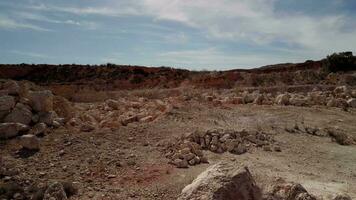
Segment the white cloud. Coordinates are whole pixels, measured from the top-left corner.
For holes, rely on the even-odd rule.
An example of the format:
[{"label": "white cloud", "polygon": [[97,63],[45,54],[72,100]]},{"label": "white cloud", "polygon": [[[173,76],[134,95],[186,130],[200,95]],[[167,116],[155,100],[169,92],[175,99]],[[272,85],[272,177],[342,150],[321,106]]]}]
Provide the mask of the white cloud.
[{"label": "white cloud", "polygon": [[298,13],[288,12],[277,12],[275,9],[275,3],[279,0],[193,0],[124,0],[120,1],[106,0],[100,6],[92,7],[63,7],[43,4],[31,7],[38,10],[56,11],[65,12],[82,15],[88,15],[92,14],[110,16],[137,15],[147,16],[151,17],[155,20],[166,20],[179,22],[206,32],[207,37],[211,39],[224,40],[235,42],[245,41],[260,45],[268,45],[274,42],[279,42],[299,46],[306,49],[317,51],[321,54],[332,51],[351,50],[355,50],[356,42],[356,27],[347,33],[342,30],[346,25],[348,20],[346,16],[333,14],[326,16],[309,16]]},{"label": "white cloud", "polygon": [[19,22],[9,18],[2,16],[0,16],[0,29],[10,29],[8,30],[15,29],[28,29],[36,31],[50,31],[49,29],[43,28],[29,23],[25,23]]}]

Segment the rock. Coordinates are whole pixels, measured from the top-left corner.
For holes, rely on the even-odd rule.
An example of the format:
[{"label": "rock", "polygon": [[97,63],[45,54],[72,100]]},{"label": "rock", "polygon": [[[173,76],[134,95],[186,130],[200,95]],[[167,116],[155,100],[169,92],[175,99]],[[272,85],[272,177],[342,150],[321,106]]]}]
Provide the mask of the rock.
[{"label": "rock", "polygon": [[209,163],[207,158],[205,157],[200,157],[200,163]]},{"label": "rock", "polygon": [[262,105],[264,100],[265,99],[263,95],[259,94],[258,94],[256,98],[254,99],[253,103],[257,105]]},{"label": "rock", "polygon": [[289,94],[281,94],[277,96],[275,100],[275,103],[279,105],[287,105],[289,104],[290,96]]},{"label": "rock", "polygon": [[348,93],[349,90],[348,90],[347,86],[338,86],[340,87],[336,87],[333,92],[335,93],[333,94],[337,94]]},{"label": "rock", "polygon": [[58,182],[53,182],[55,183],[50,184],[46,190],[44,196],[43,200],[67,200],[67,196],[65,192],[64,188],[62,184]]},{"label": "rock", "polygon": [[1,123],[0,126],[0,139],[6,139],[17,136],[19,132],[25,131],[29,130],[29,127],[26,125],[19,123]]},{"label": "rock", "polygon": [[282,184],[274,185],[274,186],[271,192],[265,194],[264,198],[262,199],[268,199],[275,200],[273,199],[286,200],[316,200],[316,197],[308,193],[307,191],[302,185],[293,183],[284,183]]},{"label": "rock", "polygon": [[330,137],[334,139],[338,144],[343,145],[350,145],[354,144],[354,142],[352,138],[347,134],[339,130],[333,128],[329,128],[326,130]]},{"label": "rock", "polygon": [[118,101],[110,99],[106,100],[105,102],[107,105],[108,106],[112,109],[115,110],[119,109],[119,105],[120,105]]},{"label": "rock", "polygon": [[307,99],[298,97],[293,97],[291,98],[290,99],[290,104],[296,106],[304,106],[308,104],[308,103]]},{"label": "rock", "polygon": [[29,132],[29,134],[35,135],[37,136],[45,133],[46,129],[47,129],[47,125],[44,123],[37,123],[37,124],[33,126]]},{"label": "rock", "polygon": [[207,101],[211,101],[210,102],[214,100],[214,97],[212,96],[205,96],[205,100]]},{"label": "rock", "polygon": [[11,109],[15,106],[15,99],[14,97],[5,95],[6,96],[0,96],[0,120],[1,122],[3,118],[10,113]]},{"label": "rock", "polygon": [[247,149],[245,145],[241,144],[237,145],[239,146],[235,146],[234,150],[230,153],[233,153],[239,155],[243,154],[247,152]]},{"label": "rock", "polygon": [[74,117],[74,108],[71,104],[66,98],[59,96],[54,96],[53,99],[53,108],[55,112],[56,112],[58,116],[65,119],[64,123],[66,122],[73,117]]},{"label": "rock", "polygon": [[32,115],[31,108],[28,106],[21,103],[17,103],[14,109],[5,117],[4,122],[10,122],[21,123],[27,125],[29,125],[32,120]]},{"label": "rock", "polygon": [[38,114],[34,114],[33,116],[32,114],[32,119],[30,120],[34,123],[38,123],[39,121],[39,115]]},{"label": "rock", "polygon": [[195,166],[193,165],[197,164],[195,159],[192,159],[188,161],[188,164],[192,166]]},{"label": "rock", "polygon": [[124,126],[126,126],[130,123],[132,123],[138,121],[137,116],[130,116],[132,117],[123,118],[125,119],[121,120],[121,124]]},{"label": "rock", "polygon": [[348,106],[352,108],[356,108],[356,98],[352,98],[348,100],[347,101]]},{"label": "rock", "polygon": [[39,121],[40,123],[44,123],[48,125],[48,126],[52,126],[54,121],[55,121],[56,118],[58,118],[58,116],[56,112],[54,111],[51,111],[47,112],[40,112],[39,115]]},{"label": "rock", "polygon": [[178,198],[178,200],[233,200],[237,199],[242,200],[257,200],[261,199],[261,190],[257,186],[252,176],[247,168],[238,168],[232,164],[224,163],[219,163],[210,167],[205,171],[198,176],[192,183],[184,188]]},{"label": "rock", "polygon": [[52,92],[48,90],[43,90],[45,91],[29,91],[29,99],[31,103],[33,110],[37,111],[38,112],[46,112],[53,111],[53,96]]},{"label": "rock", "polygon": [[241,97],[234,97],[231,99],[231,103],[234,104],[244,104],[244,99]]},{"label": "rock", "polygon": [[274,148],[274,151],[279,152],[281,152],[281,147],[277,146],[274,146],[273,150]]},{"label": "rock", "polygon": [[173,164],[178,168],[188,168],[189,165],[187,161],[185,160],[180,159],[176,159],[171,163]]},{"label": "rock", "polygon": [[272,151],[271,147],[269,146],[263,146],[263,150],[266,151]]},{"label": "rock", "polygon": [[326,102],[327,97],[322,92],[318,91],[316,92],[312,92],[308,93],[308,99],[311,104],[316,105],[324,105],[328,102]]},{"label": "rock", "polygon": [[14,182],[10,181],[11,182],[3,183],[0,182],[0,199],[14,199],[14,196],[18,196],[18,194],[22,194],[24,193],[24,189],[18,184]]},{"label": "rock", "polygon": [[38,138],[34,135],[26,134],[28,135],[24,135],[20,137],[20,143],[24,149],[25,148],[31,150],[39,150],[40,146],[40,142]]},{"label": "rock", "polygon": [[195,154],[191,153],[187,153],[189,154],[183,154],[183,159],[189,161],[195,158]]},{"label": "rock", "polygon": [[287,199],[294,200],[292,199],[299,200],[316,200],[316,198],[310,195],[302,185],[298,184],[294,184],[290,189],[287,194]]},{"label": "rock", "polygon": [[335,200],[352,200],[352,199],[349,195],[345,194],[340,195],[340,194],[336,196],[332,199]]},{"label": "rock", "polygon": [[95,128],[93,125],[92,125],[88,123],[85,123],[81,125],[80,130],[84,132],[90,132],[96,129]]},{"label": "rock", "polygon": [[352,94],[350,94],[352,98],[356,98],[356,90],[352,90],[350,93]]},{"label": "rock", "polygon": [[336,99],[336,101],[337,107],[342,108],[347,108],[348,106],[348,104],[346,100],[341,98],[340,98]]},{"label": "rock", "polygon": [[140,122],[150,122],[154,120],[154,117],[150,115],[151,116],[147,116],[140,119]]},{"label": "rock", "polygon": [[20,87],[16,81],[14,81],[10,80],[6,82],[3,85],[3,89],[4,89],[9,93],[7,94],[14,95],[18,95],[20,91]]},{"label": "rock", "polygon": [[242,97],[245,104],[246,103],[253,103],[256,98],[257,98],[258,94],[251,94],[246,91],[247,92],[244,92]]}]

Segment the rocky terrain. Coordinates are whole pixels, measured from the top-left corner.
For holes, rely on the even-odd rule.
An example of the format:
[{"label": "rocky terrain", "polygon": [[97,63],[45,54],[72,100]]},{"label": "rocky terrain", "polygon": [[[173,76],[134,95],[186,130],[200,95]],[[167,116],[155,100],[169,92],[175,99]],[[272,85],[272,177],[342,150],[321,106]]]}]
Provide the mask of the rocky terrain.
[{"label": "rocky terrain", "polygon": [[4,65],[0,67],[0,188],[0,199],[181,199],[227,199],[284,199],[289,200],[334,199],[356,199],[356,79],[355,70],[325,71],[322,61],[309,61],[304,63],[275,65],[249,70],[235,70],[220,72],[193,72],[168,68],[152,68],[132,66],[58,66]]}]

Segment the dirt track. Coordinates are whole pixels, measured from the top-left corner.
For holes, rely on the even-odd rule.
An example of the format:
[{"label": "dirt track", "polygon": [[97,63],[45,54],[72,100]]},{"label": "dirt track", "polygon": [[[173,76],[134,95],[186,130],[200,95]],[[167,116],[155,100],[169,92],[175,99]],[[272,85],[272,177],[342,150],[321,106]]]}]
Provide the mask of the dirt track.
[{"label": "dirt track", "polygon": [[[264,188],[281,179],[301,183],[310,193],[322,196],[327,199],[338,193],[348,193],[352,198],[356,198],[356,146],[342,146],[332,141],[330,137],[313,136],[306,133],[289,133],[285,131],[285,127],[293,127],[297,123],[300,128],[304,126],[322,128],[337,126],[352,136],[356,138],[356,110],[345,112],[335,108],[316,107],[308,108],[288,106],[270,106],[242,105],[227,107],[217,107],[192,101],[174,110],[151,123],[134,123],[120,127],[116,130],[104,129],[88,133],[74,130],[58,129],[41,139],[41,151],[28,158],[18,158],[15,153],[19,147],[16,139],[2,143],[0,147],[5,165],[12,166],[20,172],[13,177],[27,185],[45,183],[50,180],[66,180],[75,182],[79,189],[79,193],[72,199],[176,199],[182,188],[189,183],[201,172],[209,166],[221,160],[228,160],[242,166],[248,166],[256,178],[259,185]],[[169,164],[157,145],[161,141],[174,138],[196,129],[211,129],[214,128],[260,130],[273,134],[275,139],[281,146],[282,152],[270,152],[264,151],[260,148],[254,149],[243,155],[234,155],[229,153],[219,154],[206,152],[210,163],[193,166],[187,169],[178,169]]]}]

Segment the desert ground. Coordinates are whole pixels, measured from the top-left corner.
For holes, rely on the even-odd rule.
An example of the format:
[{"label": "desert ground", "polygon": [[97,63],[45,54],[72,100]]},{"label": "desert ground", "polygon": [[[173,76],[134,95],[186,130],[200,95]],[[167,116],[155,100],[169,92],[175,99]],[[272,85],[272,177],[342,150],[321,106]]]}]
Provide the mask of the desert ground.
[{"label": "desert ground", "polygon": [[70,94],[56,84],[39,84],[24,80],[1,79],[1,104],[0,151],[0,199],[166,199],[182,198],[182,190],[194,181],[198,175],[218,163],[228,163],[236,168],[247,167],[257,185],[263,192],[263,199],[274,199],[268,195],[276,185],[287,183],[302,185],[310,196],[303,199],[356,199],[356,90],[352,85],[330,84],[324,87],[311,83],[301,91],[297,91],[294,86],[284,86],[283,90],[276,87],[269,91],[260,87],[242,87],[229,89],[192,87],[185,82],[174,88],[155,88],[102,91],[85,89]]}]

